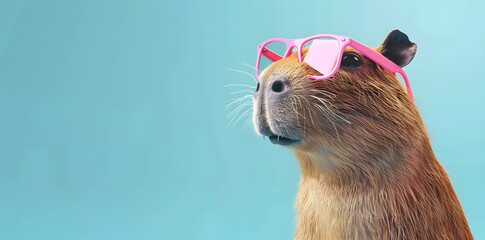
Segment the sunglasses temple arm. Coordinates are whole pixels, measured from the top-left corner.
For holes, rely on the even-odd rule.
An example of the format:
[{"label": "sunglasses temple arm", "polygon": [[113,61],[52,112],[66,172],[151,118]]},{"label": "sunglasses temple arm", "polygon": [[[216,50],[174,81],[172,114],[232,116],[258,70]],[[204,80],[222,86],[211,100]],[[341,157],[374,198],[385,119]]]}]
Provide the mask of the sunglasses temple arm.
[{"label": "sunglasses temple arm", "polygon": [[278,61],[278,60],[282,59],[282,57],[274,52],[266,48],[263,48],[262,53],[262,54],[270,60],[274,62]]},{"label": "sunglasses temple arm", "polygon": [[410,84],[408,80],[407,76],[404,72],[404,71],[400,70],[402,71],[397,71],[403,78],[405,82],[407,91],[410,98],[414,103],[414,97],[411,89]]},{"label": "sunglasses temple arm", "polygon": [[404,79],[406,86],[406,87],[408,94],[413,102],[414,102],[414,98],[411,89],[410,84],[406,75],[402,69],[397,65],[393,62],[385,57],[383,55],[372,49],[352,39],[350,44],[349,45],[374,61],[386,69],[394,73],[398,73],[401,74]]}]

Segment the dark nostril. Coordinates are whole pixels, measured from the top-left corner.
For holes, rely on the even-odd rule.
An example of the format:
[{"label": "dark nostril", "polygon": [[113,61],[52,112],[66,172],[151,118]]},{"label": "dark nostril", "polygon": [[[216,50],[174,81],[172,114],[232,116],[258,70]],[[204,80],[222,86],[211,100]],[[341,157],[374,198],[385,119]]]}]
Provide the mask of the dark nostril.
[{"label": "dark nostril", "polygon": [[259,90],[260,86],[259,82],[258,81],[255,91],[256,92]]},{"label": "dark nostril", "polygon": [[278,93],[283,91],[285,86],[284,85],[282,81],[281,80],[277,80],[273,82],[271,86],[271,90],[275,92],[279,92]]}]

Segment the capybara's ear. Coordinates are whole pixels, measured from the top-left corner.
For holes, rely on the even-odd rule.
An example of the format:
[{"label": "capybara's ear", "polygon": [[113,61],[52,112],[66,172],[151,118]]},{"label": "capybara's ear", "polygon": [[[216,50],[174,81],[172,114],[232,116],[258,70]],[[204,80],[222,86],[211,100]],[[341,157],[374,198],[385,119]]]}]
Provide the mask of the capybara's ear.
[{"label": "capybara's ear", "polygon": [[403,67],[407,65],[414,58],[417,49],[417,45],[409,40],[408,36],[404,33],[396,29],[391,31],[386,37],[380,47],[380,51],[382,55],[383,55],[398,65],[398,66]]}]

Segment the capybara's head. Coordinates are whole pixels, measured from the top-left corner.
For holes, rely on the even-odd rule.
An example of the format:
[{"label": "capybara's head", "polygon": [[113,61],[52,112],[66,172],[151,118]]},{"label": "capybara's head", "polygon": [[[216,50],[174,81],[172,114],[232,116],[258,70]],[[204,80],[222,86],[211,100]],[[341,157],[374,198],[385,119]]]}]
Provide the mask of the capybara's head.
[{"label": "capybara's head", "polygon": [[[405,148],[410,134],[422,134],[418,127],[422,125],[419,113],[404,87],[399,81],[396,74],[392,73],[354,49],[349,47],[344,50],[339,68],[335,75],[325,80],[312,80],[307,75],[319,75],[314,68],[304,62],[299,62],[296,52],[273,63],[261,73],[253,96],[254,100],[253,119],[256,132],[269,138],[273,143],[287,146],[296,150],[310,151],[318,149],[343,154],[351,152],[359,154],[374,154],[378,152],[391,152],[397,150],[392,148]],[[393,30],[387,35],[382,44],[373,49],[401,67],[407,65],[413,58],[416,52],[416,44],[409,41],[407,35],[397,30]],[[307,48],[302,51],[303,58],[307,52]]]}]

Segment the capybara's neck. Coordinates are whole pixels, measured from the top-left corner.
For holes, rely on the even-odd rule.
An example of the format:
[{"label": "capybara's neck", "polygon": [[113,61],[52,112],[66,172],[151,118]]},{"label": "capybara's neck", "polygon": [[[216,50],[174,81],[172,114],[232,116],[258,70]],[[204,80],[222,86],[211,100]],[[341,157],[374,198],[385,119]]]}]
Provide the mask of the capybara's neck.
[{"label": "capybara's neck", "polygon": [[434,155],[427,137],[415,140],[415,146],[396,152],[392,149],[392,154],[376,154],[365,159],[336,154],[323,146],[312,151],[294,151],[300,164],[302,174],[296,202],[297,214],[297,226],[295,232],[295,239],[473,239],[460,204],[445,171]]}]

